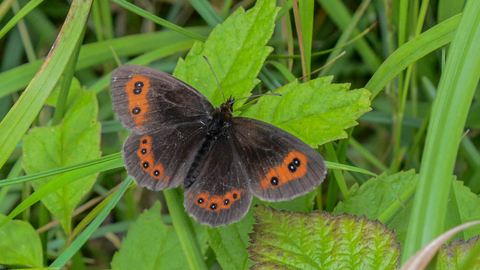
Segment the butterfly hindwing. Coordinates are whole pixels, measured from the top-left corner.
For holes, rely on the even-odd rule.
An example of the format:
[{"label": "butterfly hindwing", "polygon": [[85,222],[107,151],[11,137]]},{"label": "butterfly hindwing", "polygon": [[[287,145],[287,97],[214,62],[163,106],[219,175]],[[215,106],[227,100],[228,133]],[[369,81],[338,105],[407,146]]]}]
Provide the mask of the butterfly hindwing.
[{"label": "butterfly hindwing", "polygon": [[233,143],[228,136],[220,136],[215,143],[194,183],[185,192],[184,206],[187,212],[197,220],[200,224],[207,224],[214,227],[222,225],[226,225],[239,220],[247,213],[252,200],[252,195],[248,187],[248,182],[246,178],[245,169],[242,164]]},{"label": "butterfly hindwing", "polygon": [[111,77],[112,100],[115,113],[123,125],[132,132],[138,134],[143,134],[157,130],[161,127],[172,127],[182,123],[203,121],[204,123],[209,120],[214,109],[210,102],[199,92],[192,87],[168,74],[158,70],[141,66],[126,65],[117,68],[113,73]]},{"label": "butterfly hindwing", "polygon": [[267,123],[248,118],[237,117],[232,119],[233,127],[234,131],[229,133],[234,137],[233,140],[242,159],[246,172],[250,190],[253,194],[262,200],[267,201],[280,201],[289,200],[309,192],[317,186],[324,180],[326,173],[326,166],[321,156],[316,151],[299,139],[287,132]]},{"label": "butterfly hindwing", "polygon": [[164,127],[157,131],[146,134],[130,134],[123,146],[123,154],[126,167],[129,175],[133,177],[140,186],[144,186],[154,190],[159,190],[167,188],[175,188],[182,182],[198,150],[201,146],[201,142],[206,135],[206,130],[203,125],[196,123],[186,123],[172,127]]}]

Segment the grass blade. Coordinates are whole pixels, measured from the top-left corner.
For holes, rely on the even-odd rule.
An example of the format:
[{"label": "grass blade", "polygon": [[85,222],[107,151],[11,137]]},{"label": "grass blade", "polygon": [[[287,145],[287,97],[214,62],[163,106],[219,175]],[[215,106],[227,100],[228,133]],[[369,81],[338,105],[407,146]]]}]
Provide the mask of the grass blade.
[{"label": "grass blade", "polygon": [[435,26],[408,42],[403,46],[398,49],[382,64],[369,81],[365,87],[372,92],[372,100],[374,99],[387,83],[391,81],[396,75],[412,63],[436,49],[437,49],[452,41],[462,17],[463,15],[459,14]]},{"label": "grass blade", "polygon": [[480,75],[480,52],[477,45],[480,41],[480,1],[468,1],[464,11],[463,17],[451,46],[445,69],[440,81],[437,94],[433,103],[431,120],[428,129],[425,147],[420,172],[420,178],[414,201],[414,206],[409,224],[406,243],[402,259],[403,263],[418,250],[443,232],[447,208],[447,203],[453,169],[468,112]]},{"label": "grass blade", "polygon": [[33,9],[41,3],[44,1],[42,0],[33,0],[28,3],[10,20],[0,31],[0,39],[18,22],[24,17]]},{"label": "grass blade", "polygon": [[85,243],[94,232],[101,224],[105,219],[110,212],[121,198],[127,189],[133,181],[133,178],[127,177],[120,187],[118,191],[113,195],[112,199],[102,211],[92,222],[64,252],[49,266],[54,267],[62,268]]},{"label": "grass blade", "polygon": [[128,10],[129,10],[137,14],[158,24],[173,30],[184,35],[195,39],[201,41],[205,41],[206,39],[205,37],[198,34],[194,32],[189,31],[184,28],[178,26],[148,12],[124,0],[112,0],[112,2],[116,3],[121,6]]},{"label": "grass blade", "polygon": [[66,21],[61,30],[54,45],[48,55],[45,62],[18,101],[0,124],[0,129],[2,132],[0,135],[0,144],[3,148],[0,152],[0,168],[5,163],[8,157],[12,152],[35,118],[61,75],[75,48],[77,41],[80,37],[83,27],[87,20],[92,0],[83,1],[79,0],[75,0],[72,4],[68,15]]}]

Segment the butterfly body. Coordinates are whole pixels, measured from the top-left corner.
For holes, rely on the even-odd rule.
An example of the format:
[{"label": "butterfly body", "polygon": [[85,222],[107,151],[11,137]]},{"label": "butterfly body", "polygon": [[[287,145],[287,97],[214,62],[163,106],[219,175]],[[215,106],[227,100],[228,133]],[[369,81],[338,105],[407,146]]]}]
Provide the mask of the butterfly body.
[{"label": "butterfly body", "polygon": [[230,98],[217,109],[201,94],[192,87],[166,73],[142,66],[123,66],[116,69],[111,77],[112,99],[115,112],[124,126],[132,132],[124,143],[123,155],[128,174],[134,178],[139,185],[155,190],[177,187],[181,183],[186,190],[184,204],[186,211],[200,223],[212,226],[226,225],[241,219],[249,209],[253,194],[264,201],[283,201],[308,193],[322,182],[326,173],[326,167],[322,157],[314,150],[293,135],[267,123],[250,118],[232,117],[234,99]]},{"label": "butterfly body", "polygon": [[220,107],[215,109],[212,119],[208,125],[206,135],[204,140],[199,150],[195,156],[194,160],[182,184],[182,188],[186,189],[190,187],[193,183],[198,175],[207,157],[219,136],[227,136],[227,129],[231,126],[231,122],[234,100],[235,99],[231,98],[220,106]]}]

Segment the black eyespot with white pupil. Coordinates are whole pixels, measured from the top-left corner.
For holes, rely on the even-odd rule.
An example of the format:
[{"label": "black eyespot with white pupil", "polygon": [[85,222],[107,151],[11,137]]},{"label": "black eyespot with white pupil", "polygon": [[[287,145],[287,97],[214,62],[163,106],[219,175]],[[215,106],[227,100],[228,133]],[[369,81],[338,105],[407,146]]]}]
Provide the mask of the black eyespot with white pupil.
[{"label": "black eyespot with white pupil", "polygon": [[217,204],[216,203],[212,203],[210,206],[210,209],[213,210],[217,209]]},{"label": "black eyespot with white pupil", "polygon": [[292,171],[292,173],[296,171],[296,167],[293,162],[289,164],[288,163],[288,168],[291,173]]},{"label": "black eyespot with white pupil", "polygon": [[204,203],[204,199],[200,198],[197,200],[198,204],[203,204]]},{"label": "black eyespot with white pupil", "polygon": [[224,200],[224,205],[228,205],[229,204],[229,200],[227,199]]},{"label": "black eyespot with white pupil", "polygon": [[142,91],[143,86],[144,86],[143,82],[139,81],[134,84],[134,88],[133,93],[136,95],[140,94]]},{"label": "black eyespot with white pupil", "polygon": [[270,182],[272,182],[270,183],[274,186],[277,186],[279,183],[279,181],[277,177],[272,177]]},{"label": "black eyespot with white pupil", "polygon": [[293,161],[293,164],[297,167],[299,167],[301,164],[300,160],[297,158],[296,157]]},{"label": "black eyespot with white pupil", "polygon": [[143,162],[143,166],[144,168],[148,168],[149,167],[149,163],[147,162]]},{"label": "black eyespot with white pupil", "polygon": [[141,111],[142,110],[138,107],[136,107],[132,109],[132,113],[135,115],[139,114]]},{"label": "black eyespot with white pupil", "polygon": [[160,171],[159,170],[155,170],[154,173],[155,176],[159,176],[160,175]]},{"label": "black eyespot with white pupil", "polygon": [[142,154],[146,154],[147,150],[148,149],[142,149],[141,152]]}]

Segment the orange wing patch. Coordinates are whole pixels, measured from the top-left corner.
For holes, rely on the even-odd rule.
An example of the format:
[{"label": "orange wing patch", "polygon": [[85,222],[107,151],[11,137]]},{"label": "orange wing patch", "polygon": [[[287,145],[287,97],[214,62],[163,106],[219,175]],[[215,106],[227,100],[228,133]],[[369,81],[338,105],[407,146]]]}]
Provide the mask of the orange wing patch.
[{"label": "orange wing patch", "polygon": [[[224,195],[215,195],[209,196],[209,194],[205,192],[201,192],[197,196],[195,200],[195,204],[202,208],[204,208],[208,211],[218,212],[220,210],[229,209],[233,203],[237,201],[241,198],[240,194],[245,195],[246,192],[245,189],[240,190],[236,189],[228,192]],[[195,196],[191,193],[188,198],[192,198]]]},{"label": "orange wing patch", "polygon": [[[156,179],[159,180],[161,179],[164,173],[164,168],[161,163],[159,163],[150,171],[150,175]],[[165,181],[168,181],[168,179],[165,179]],[[168,177],[169,176],[165,177],[168,178]]]},{"label": "orange wing patch", "polygon": [[[240,199],[240,194],[239,190],[235,189],[230,192],[228,192],[223,196],[221,204],[220,209],[229,209],[232,204],[233,203],[238,200]],[[244,195],[245,194],[245,190],[241,190],[244,192],[242,194]]]},{"label": "orange wing patch", "polygon": [[196,203],[199,207],[203,208],[207,205],[208,197],[209,197],[208,193],[204,192],[202,192],[196,197],[195,201],[195,205]]},{"label": "orange wing patch", "polygon": [[155,159],[154,158],[153,153],[149,153],[141,162],[142,169],[147,173],[150,172],[155,163]]},{"label": "orange wing patch", "polygon": [[148,112],[150,108],[149,104],[148,106],[147,94],[150,90],[150,80],[144,76],[138,75],[134,75],[131,80],[126,83],[126,87],[125,92],[127,93],[128,97],[130,114],[134,119],[135,124],[140,128],[147,119],[144,114]]},{"label": "orange wing patch", "polygon": [[[152,150],[151,137],[149,136],[145,136],[140,139],[140,145],[139,149],[136,153],[140,160],[140,165],[145,172],[150,174],[153,177],[158,180],[160,180],[164,174],[165,170],[163,166],[160,162],[157,163],[153,154]],[[167,181],[170,180],[168,176],[163,180]]]},{"label": "orange wing patch", "polygon": [[145,158],[151,151],[151,138],[148,136],[146,136],[140,139],[140,148],[137,152],[137,156],[141,159]]},{"label": "orange wing patch", "polygon": [[277,166],[268,170],[265,177],[264,175],[260,175],[260,190],[262,191],[271,188],[276,188],[292,180],[297,179],[302,177],[306,174],[308,161],[307,157],[301,153],[294,150],[288,154],[280,165]]},{"label": "orange wing patch", "polygon": [[220,210],[222,201],[222,195],[213,195],[208,202],[207,210],[215,212],[217,212]]}]

